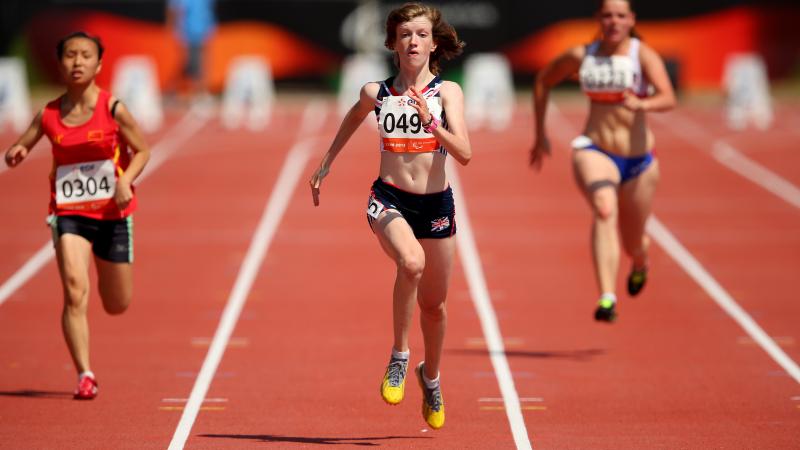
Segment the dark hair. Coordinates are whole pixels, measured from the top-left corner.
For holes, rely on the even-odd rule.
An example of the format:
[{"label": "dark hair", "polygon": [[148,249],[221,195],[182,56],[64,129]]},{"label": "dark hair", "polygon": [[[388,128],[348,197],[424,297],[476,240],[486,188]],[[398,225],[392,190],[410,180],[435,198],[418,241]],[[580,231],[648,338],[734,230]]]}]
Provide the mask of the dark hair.
[{"label": "dark hair", "polygon": [[[597,14],[602,10],[603,6],[607,0],[596,0],[596,8],[595,10]],[[633,26],[630,31],[630,36],[642,40],[641,36],[636,30]],[[620,0],[627,2],[631,11],[635,13],[635,9],[634,0]]]},{"label": "dark hair", "polygon": [[[422,15],[431,21],[433,39],[436,45],[436,50],[431,54],[429,64],[431,72],[438,75],[440,70],[439,60],[443,59],[450,60],[462,53],[465,43],[460,41],[454,28],[443,20],[441,11],[437,8],[419,3],[408,3],[390,12],[386,22],[386,36],[385,45],[388,49],[393,51],[397,36],[397,26]],[[394,63],[398,63],[396,54]]]},{"label": "dark hair", "polygon": [[59,40],[56,47],[56,51],[59,61],[63,56],[65,44],[70,40],[76,38],[83,38],[88,39],[95,43],[97,47],[98,51],[98,59],[101,60],[103,56],[104,50],[101,40],[99,37],[91,35],[83,31],[75,31],[65,36]]}]

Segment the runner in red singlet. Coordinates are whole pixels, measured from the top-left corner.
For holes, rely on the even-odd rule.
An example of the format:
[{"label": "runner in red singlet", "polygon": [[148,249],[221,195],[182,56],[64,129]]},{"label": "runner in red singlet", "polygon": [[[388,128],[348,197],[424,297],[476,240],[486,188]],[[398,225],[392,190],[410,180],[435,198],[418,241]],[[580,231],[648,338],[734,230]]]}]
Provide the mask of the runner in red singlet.
[{"label": "runner in red singlet", "polygon": [[128,307],[132,299],[133,213],[137,204],[132,183],[141,172],[149,157],[149,150],[135,121],[125,106],[95,84],[95,78],[102,66],[103,46],[98,38],[78,31],[61,39],[57,46],[61,74],[66,85],[66,93],[49,103],[36,115],[29,128],[5,153],[5,163],[12,168],[20,164],[44,134],[52,142],[53,164],[49,179],[51,190],[48,223],[51,227],[64,295],[62,326],[65,339],[78,373],[78,386],[75,392],[75,399],[93,399],[97,393],[97,382],[89,364],[89,336],[87,316],[89,293],[89,265],[93,253],[98,277],[98,288],[105,310],[110,314],[122,314]]}]

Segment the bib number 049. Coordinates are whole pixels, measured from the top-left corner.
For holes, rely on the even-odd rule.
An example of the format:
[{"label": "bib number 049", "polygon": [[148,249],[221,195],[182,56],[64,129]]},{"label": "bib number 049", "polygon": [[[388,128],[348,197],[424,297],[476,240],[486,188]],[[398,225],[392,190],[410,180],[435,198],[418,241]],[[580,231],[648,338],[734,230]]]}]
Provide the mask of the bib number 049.
[{"label": "bib number 049", "polygon": [[394,113],[389,112],[385,114],[383,122],[383,128],[386,134],[392,134],[397,129],[402,130],[403,133],[407,133],[418,134],[422,128],[421,122],[418,114],[414,113],[410,115],[403,113],[399,114],[399,118],[396,118]]}]

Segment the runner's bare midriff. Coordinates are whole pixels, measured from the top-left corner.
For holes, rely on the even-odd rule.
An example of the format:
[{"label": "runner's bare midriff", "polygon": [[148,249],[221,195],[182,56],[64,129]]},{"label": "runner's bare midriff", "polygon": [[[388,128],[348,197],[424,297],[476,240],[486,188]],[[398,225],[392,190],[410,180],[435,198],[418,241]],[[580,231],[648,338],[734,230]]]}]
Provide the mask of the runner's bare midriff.
[{"label": "runner's bare midriff", "polygon": [[438,152],[418,153],[403,153],[381,152],[380,177],[386,182],[394,185],[403,190],[418,194],[434,193],[444,191],[449,186],[445,171],[446,156]]},{"label": "runner's bare midriff", "polygon": [[623,105],[618,103],[609,103],[591,102],[591,105],[584,134],[592,140],[594,144],[607,151],[621,156],[632,157],[643,155],[654,148],[654,136],[646,124],[645,113],[641,111],[635,112],[628,109]]}]

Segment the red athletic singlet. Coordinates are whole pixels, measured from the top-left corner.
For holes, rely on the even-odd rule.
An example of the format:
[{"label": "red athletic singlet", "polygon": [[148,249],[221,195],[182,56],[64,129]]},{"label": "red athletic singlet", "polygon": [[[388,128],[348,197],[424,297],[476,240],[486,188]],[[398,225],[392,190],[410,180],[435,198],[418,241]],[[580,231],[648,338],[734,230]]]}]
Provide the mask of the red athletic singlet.
[{"label": "red athletic singlet", "polygon": [[127,169],[131,156],[121,135],[119,127],[112,116],[109,107],[110,92],[100,90],[92,117],[84,124],[70,127],[62,122],[60,111],[61,98],[52,101],[45,107],[42,117],[43,131],[52,143],[53,167],[50,177],[50,213],[58,215],[78,215],[101,220],[121,219],[133,213],[136,208],[136,195],[125,210],[120,211],[113,198],[118,177]]}]

